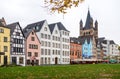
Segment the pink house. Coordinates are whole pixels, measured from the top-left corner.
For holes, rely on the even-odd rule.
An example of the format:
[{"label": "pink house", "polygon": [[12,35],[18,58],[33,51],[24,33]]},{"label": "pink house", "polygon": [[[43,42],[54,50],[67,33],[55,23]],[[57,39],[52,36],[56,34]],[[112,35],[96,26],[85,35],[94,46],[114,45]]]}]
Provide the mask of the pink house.
[{"label": "pink house", "polygon": [[32,65],[30,64],[35,65],[40,65],[40,55],[41,51],[40,53],[41,49],[40,50],[41,45],[40,40],[38,38],[35,32],[33,31],[35,30],[29,29],[30,30],[26,31],[23,30],[26,40],[26,42],[24,43],[26,43],[25,47],[26,61],[26,65]]}]

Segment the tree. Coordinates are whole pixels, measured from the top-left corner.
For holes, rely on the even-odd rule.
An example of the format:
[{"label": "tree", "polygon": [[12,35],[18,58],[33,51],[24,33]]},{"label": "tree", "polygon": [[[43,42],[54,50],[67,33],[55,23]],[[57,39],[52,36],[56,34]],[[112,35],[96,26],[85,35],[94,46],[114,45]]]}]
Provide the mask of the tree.
[{"label": "tree", "polygon": [[71,6],[78,7],[79,3],[81,3],[85,0],[44,0],[45,3],[47,8],[52,12],[56,12],[57,10],[58,13],[62,13],[65,14],[67,9],[73,7]]}]

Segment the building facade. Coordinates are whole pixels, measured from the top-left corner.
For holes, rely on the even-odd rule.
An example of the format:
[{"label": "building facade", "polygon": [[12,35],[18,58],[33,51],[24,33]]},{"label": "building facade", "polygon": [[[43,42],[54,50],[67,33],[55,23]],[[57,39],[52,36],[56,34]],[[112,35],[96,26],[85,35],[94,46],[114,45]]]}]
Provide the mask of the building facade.
[{"label": "building facade", "polygon": [[82,58],[82,47],[79,41],[78,42],[78,38],[72,37],[70,39],[70,60],[72,65],[73,61],[75,63],[79,63],[79,62]]},{"label": "building facade", "polygon": [[0,19],[0,65],[5,65],[10,64],[10,29],[6,27],[5,26],[4,22],[2,20],[2,23]]},{"label": "building facade", "polygon": [[63,25],[63,24],[59,22],[57,23],[49,24],[49,26],[46,20],[42,20],[44,21],[37,22],[32,24],[30,24],[26,27],[25,28],[26,30],[33,29],[34,29],[37,35],[41,42],[41,64],[68,64],[70,63],[69,59],[70,61],[69,50],[70,52],[69,47],[70,46],[69,39],[69,31],[67,30],[66,29]]},{"label": "building facade", "polygon": [[79,38],[78,38],[82,45],[82,59],[85,61],[89,61],[87,62],[92,61],[97,61],[97,47],[98,33],[98,24],[97,19],[93,25],[93,19],[90,14],[90,13],[89,9],[88,12],[85,25],[84,27],[83,24],[82,19],[80,22],[80,34]]},{"label": "building facade", "polygon": [[114,59],[115,57],[119,56],[119,52],[118,48],[119,44],[118,46],[113,40],[108,40],[104,38],[104,39],[101,43],[101,44],[103,48],[104,53],[103,51],[104,57],[102,58],[106,59],[106,58],[110,59]]},{"label": "building facade", "polygon": [[25,48],[26,60],[26,65],[29,65],[34,64],[32,65],[36,64],[34,65],[40,65],[40,56],[41,54],[40,55],[41,51],[40,47],[41,49],[41,44],[35,32],[33,31],[35,30],[30,29],[27,31],[23,31],[25,36],[26,41],[25,44],[26,50]]},{"label": "building facade", "polygon": [[14,23],[7,25],[8,29],[9,27],[11,31],[10,30],[10,35],[11,39],[10,37],[11,41],[11,45],[10,43],[11,48],[10,46],[11,52],[11,63],[13,64],[25,66],[25,44],[24,46],[25,42],[25,38],[21,27],[19,23],[17,22],[15,23]]}]

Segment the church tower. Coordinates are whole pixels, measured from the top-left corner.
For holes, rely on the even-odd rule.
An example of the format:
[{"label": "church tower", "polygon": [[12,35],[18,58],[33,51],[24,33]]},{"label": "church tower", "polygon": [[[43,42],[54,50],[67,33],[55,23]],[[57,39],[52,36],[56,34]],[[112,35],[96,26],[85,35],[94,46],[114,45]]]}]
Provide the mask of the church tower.
[{"label": "church tower", "polygon": [[84,28],[83,26],[83,22],[84,21],[80,20],[80,36],[87,36],[91,35],[94,36],[94,37],[97,41],[98,37],[98,24],[97,19],[93,25],[93,19],[90,14],[90,11],[88,10],[86,21]]},{"label": "church tower", "polygon": [[[83,53],[83,57],[87,59],[95,59],[96,61],[97,57],[97,47],[98,33],[98,23],[96,19],[95,24],[93,20],[93,19],[90,14],[90,11],[88,10],[86,21],[84,26],[83,27],[83,22],[81,19],[80,21],[79,25],[80,23],[80,33],[79,31],[80,34],[79,39],[82,44],[82,46],[83,48],[82,47],[83,51],[82,49]],[[87,51],[88,51],[87,53],[86,50],[83,49],[88,49]]]}]

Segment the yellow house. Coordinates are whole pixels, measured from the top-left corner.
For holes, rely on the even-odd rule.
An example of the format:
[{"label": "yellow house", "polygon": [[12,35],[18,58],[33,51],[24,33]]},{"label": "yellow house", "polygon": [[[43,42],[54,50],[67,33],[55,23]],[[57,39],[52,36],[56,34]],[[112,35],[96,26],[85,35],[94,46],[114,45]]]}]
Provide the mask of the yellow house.
[{"label": "yellow house", "polygon": [[0,22],[0,65],[3,65],[10,64],[10,29],[6,27]]}]

